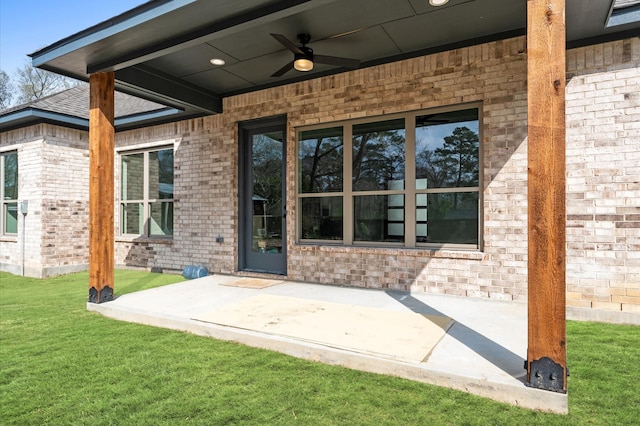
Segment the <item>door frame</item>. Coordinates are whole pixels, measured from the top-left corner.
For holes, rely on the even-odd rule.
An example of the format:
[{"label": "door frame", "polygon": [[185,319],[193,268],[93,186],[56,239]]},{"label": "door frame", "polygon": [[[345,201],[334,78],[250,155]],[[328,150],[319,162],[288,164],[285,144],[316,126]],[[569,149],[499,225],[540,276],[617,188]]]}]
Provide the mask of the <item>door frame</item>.
[{"label": "door frame", "polygon": [[[287,188],[286,173],[287,163],[286,159],[287,137],[287,115],[278,115],[254,120],[239,122],[238,127],[238,267],[238,271],[256,272],[283,275],[287,275],[287,259],[286,194]],[[283,260],[278,270],[264,270],[251,268],[248,262],[247,250],[251,249],[248,241],[251,237],[250,233],[252,228],[251,222],[252,216],[251,212],[253,207],[252,198],[252,177],[251,173],[252,163],[251,137],[255,134],[275,130],[282,130],[283,134],[282,149],[283,153],[282,170],[282,206],[283,210],[282,225],[282,252]]]}]

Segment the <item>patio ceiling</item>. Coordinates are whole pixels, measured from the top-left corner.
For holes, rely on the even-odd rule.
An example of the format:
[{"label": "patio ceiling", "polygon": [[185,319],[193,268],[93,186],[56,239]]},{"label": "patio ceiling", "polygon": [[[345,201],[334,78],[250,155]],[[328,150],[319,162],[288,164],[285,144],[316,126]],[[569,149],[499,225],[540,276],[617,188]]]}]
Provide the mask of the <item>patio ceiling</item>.
[{"label": "patio ceiling", "polygon": [[[293,54],[269,34],[282,34],[297,44],[296,34],[308,33],[312,36],[309,45],[316,54],[352,58],[361,61],[361,68],[484,41],[524,34],[526,23],[526,0],[450,0],[445,6],[435,7],[425,0],[153,0],[130,11],[53,44],[31,55],[34,66],[85,80],[93,72],[114,71],[118,90],[181,109],[183,115],[199,115],[222,112],[221,99],[231,95],[345,71],[344,68],[316,63],[312,71],[302,73],[292,70],[278,78],[270,76],[293,59]],[[567,39],[569,46],[638,35],[640,22],[628,18],[619,25],[608,25],[613,3],[607,0],[567,0]],[[625,13],[632,18],[640,6],[633,3]],[[217,66],[210,63],[211,58],[224,59],[225,65]]]}]

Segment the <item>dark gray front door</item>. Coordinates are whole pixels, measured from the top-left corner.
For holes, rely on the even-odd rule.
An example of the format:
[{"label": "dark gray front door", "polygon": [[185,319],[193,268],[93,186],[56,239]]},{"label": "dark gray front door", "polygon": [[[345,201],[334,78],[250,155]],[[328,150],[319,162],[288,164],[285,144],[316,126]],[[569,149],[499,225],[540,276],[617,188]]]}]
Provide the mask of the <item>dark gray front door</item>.
[{"label": "dark gray front door", "polygon": [[278,118],[245,123],[240,124],[241,145],[240,156],[240,238],[239,269],[242,270],[286,275],[286,242],[285,161],[285,140],[286,118]]}]

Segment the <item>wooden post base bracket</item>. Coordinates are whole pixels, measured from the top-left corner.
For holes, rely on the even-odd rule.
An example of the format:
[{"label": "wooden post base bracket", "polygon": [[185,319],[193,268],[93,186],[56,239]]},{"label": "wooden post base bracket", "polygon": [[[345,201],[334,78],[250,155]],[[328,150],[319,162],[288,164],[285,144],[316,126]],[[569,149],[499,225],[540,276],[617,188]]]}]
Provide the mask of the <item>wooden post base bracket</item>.
[{"label": "wooden post base bracket", "polygon": [[562,393],[566,393],[566,387],[564,386],[565,374],[563,367],[548,357],[544,357],[533,361],[528,366],[526,361],[525,363],[525,367],[528,371],[528,380],[525,386],[546,390]]},{"label": "wooden post base bracket", "polygon": [[113,296],[114,292],[112,287],[106,286],[97,291],[95,287],[91,287],[89,290],[89,297],[88,301],[91,303],[98,303],[96,304],[107,302],[113,300]]}]

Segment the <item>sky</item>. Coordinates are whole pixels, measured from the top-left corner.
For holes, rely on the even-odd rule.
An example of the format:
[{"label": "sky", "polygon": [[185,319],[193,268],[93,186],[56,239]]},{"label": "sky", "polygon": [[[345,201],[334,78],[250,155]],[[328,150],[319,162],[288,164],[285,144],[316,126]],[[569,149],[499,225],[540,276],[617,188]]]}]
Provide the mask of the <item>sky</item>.
[{"label": "sky", "polygon": [[144,3],[146,0],[108,0],[104,1],[86,0],[0,0],[0,70],[5,71],[13,78],[16,69],[22,66],[26,60],[30,60],[27,55],[87,28],[113,17]]}]

